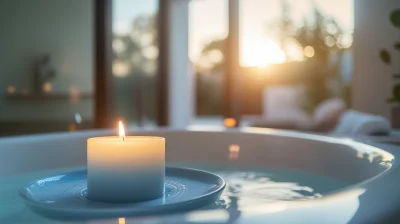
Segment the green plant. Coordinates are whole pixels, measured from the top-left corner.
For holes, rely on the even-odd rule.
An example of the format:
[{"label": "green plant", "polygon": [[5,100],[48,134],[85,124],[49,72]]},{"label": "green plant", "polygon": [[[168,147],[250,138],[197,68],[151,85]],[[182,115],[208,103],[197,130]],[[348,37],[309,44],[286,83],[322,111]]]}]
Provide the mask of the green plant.
[{"label": "green plant", "polygon": [[[400,83],[395,83],[392,90],[392,95],[388,100],[389,103],[400,103]],[[400,9],[397,9],[391,12],[389,19],[393,26],[399,29],[400,29]],[[384,49],[382,49],[379,54],[381,59],[385,64],[390,65],[391,65],[392,61],[392,58],[388,50]],[[400,54],[400,41],[399,41],[394,44],[393,48],[399,52]],[[400,72],[398,73],[393,74],[393,79],[400,79]]]}]

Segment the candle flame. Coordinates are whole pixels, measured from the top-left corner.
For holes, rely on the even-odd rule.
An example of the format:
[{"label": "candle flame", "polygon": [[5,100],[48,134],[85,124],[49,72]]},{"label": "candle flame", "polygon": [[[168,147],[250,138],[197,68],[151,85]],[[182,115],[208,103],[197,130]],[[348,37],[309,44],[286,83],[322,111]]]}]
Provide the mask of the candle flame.
[{"label": "candle flame", "polygon": [[125,134],[124,127],[121,121],[119,121],[119,134],[120,138],[124,141],[125,137]]}]

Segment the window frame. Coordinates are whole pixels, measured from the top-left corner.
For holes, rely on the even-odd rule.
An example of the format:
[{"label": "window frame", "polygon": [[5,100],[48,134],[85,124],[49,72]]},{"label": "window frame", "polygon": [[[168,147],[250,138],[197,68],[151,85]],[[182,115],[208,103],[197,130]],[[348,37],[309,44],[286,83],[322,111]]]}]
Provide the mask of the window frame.
[{"label": "window frame", "polygon": [[[188,47],[176,51],[174,43],[177,39],[188,42],[188,8],[182,5],[189,4],[189,0],[158,0],[159,7],[158,12],[158,22],[157,26],[159,38],[158,46],[159,50],[157,80],[156,88],[157,96],[156,122],[158,126],[168,126],[176,128],[185,128],[189,125],[198,117],[195,113],[195,101],[193,80],[193,75],[189,71],[189,63],[182,65],[172,57],[172,54],[180,54],[180,58],[186,57],[188,62]],[[107,128],[112,127],[113,116],[112,105],[112,51],[111,47],[112,39],[112,0],[94,0],[94,52],[95,56],[94,67],[94,81],[95,85],[94,112],[95,116],[94,121],[96,128]],[[233,118],[237,121],[235,126],[240,126],[240,104],[238,95],[239,93],[239,18],[239,6],[240,0],[228,0],[228,21],[229,25],[228,34],[226,41],[227,44],[226,65],[224,69],[225,78],[223,84],[224,91],[223,102],[223,118]],[[186,28],[185,32],[174,33],[173,29],[177,25]],[[179,12],[187,20],[177,19],[173,15]],[[178,89],[183,92],[177,94],[173,94],[172,89]],[[189,94],[187,98],[180,98],[179,95],[184,95]],[[182,74],[173,75],[177,71]],[[183,76],[185,81],[179,81]],[[181,121],[182,115],[185,119]],[[184,66],[178,69],[177,66]]]}]

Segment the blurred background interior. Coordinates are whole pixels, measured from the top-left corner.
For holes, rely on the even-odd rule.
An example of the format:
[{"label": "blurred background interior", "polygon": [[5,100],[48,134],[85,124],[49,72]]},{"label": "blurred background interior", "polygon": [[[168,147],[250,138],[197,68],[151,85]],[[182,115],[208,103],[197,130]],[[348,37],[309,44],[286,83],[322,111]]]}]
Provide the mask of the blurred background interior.
[{"label": "blurred background interior", "polygon": [[318,132],[385,134],[400,127],[400,86],[398,81],[400,66],[400,15],[396,12],[400,7],[400,1],[392,0],[144,0],[1,0],[0,8],[0,136],[114,127],[121,118],[129,127],[148,128],[163,126],[180,129],[207,125],[224,127],[252,126]]}]

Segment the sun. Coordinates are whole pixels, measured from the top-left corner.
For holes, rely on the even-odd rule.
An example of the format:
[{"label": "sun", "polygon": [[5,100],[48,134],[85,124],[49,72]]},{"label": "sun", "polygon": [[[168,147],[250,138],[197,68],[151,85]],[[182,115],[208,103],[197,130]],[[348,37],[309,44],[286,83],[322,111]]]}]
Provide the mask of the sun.
[{"label": "sun", "polygon": [[240,64],[245,67],[265,67],[271,64],[279,64],[285,62],[286,58],[285,54],[275,42],[269,39],[254,39],[249,40],[244,43],[241,48],[240,60]]}]

